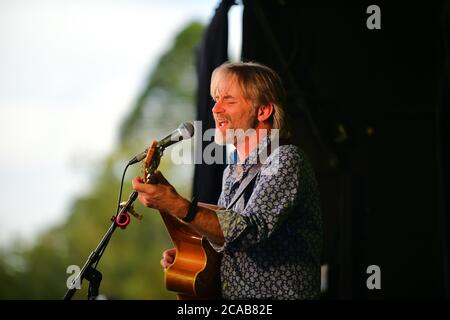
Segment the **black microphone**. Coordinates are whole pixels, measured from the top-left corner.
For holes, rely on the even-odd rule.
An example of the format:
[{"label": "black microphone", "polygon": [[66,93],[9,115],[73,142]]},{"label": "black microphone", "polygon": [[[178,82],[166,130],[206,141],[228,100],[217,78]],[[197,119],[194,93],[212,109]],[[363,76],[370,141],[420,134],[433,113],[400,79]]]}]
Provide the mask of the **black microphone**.
[{"label": "black microphone", "polygon": [[[194,133],[194,127],[192,123],[188,122],[183,122],[185,123],[180,124],[177,129],[176,129],[167,136],[158,142],[158,146],[163,150],[167,147],[184,139],[187,139],[192,137]],[[145,149],[144,151],[138,154],[129,161],[128,165],[131,165],[141,161],[146,157],[148,150],[149,149]]]}]

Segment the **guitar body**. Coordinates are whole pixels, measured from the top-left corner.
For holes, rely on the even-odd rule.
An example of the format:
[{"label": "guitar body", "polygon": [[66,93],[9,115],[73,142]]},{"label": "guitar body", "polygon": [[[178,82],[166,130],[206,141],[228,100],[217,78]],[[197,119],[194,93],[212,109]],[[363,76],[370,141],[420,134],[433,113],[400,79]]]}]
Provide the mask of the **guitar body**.
[{"label": "guitar body", "polygon": [[[177,292],[180,299],[219,299],[221,296],[220,273],[220,265],[221,255],[214,250],[206,239],[193,230],[188,224],[177,218],[165,212],[160,212],[162,217],[176,250],[175,262],[165,270],[165,278],[166,288],[170,291]],[[159,165],[163,150],[160,147],[156,141],[153,141],[147,152],[143,167],[143,181],[146,183],[152,183],[152,177]],[[197,205],[212,209],[218,208],[217,206],[201,203]]]},{"label": "guitar body", "polygon": [[175,259],[173,264],[165,270],[165,278],[166,288],[170,291],[177,292],[179,299],[219,299],[221,296],[220,273],[220,263],[221,255],[214,250],[206,239],[190,228],[189,225],[174,217],[161,211],[161,215],[175,247],[176,251]]}]

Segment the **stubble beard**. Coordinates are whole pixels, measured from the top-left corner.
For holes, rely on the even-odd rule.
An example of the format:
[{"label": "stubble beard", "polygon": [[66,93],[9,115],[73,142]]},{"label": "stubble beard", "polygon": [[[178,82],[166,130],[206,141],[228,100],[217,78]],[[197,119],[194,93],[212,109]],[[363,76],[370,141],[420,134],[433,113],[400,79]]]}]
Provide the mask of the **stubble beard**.
[{"label": "stubble beard", "polygon": [[236,145],[240,143],[245,143],[245,137],[249,134],[253,133],[257,125],[257,116],[253,114],[246,124],[246,129],[236,128],[227,128],[224,133],[217,127],[215,130],[214,140],[216,144],[221,145],[231,144]]}]

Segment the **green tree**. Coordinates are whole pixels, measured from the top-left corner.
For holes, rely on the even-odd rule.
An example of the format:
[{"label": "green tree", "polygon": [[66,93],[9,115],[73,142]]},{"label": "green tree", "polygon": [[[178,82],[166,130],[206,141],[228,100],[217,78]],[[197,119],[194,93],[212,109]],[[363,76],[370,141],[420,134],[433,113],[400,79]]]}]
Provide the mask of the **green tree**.
[{"label": "green tree", "polygon": [[[40,236],[32,247],[26,247],[19,243],[9,250],[0,252],[0,299],[61,299],[66,291],[67,267],[71,265],[82,265],[110,226],[109,218],[115,213],[122,169],[130,156],[150,143],[149,139],[158,139],[167,133],[168,128],[174,128],[181,122],[194,118],[194,99],[196,83],[193,53],[203,31],[203,25],[193,22],[186,26],[176,37],[171,48],[162,56],[148,79],[147,84],[121,125],[119,142],[115,151],[97,168],[92,187],[88,194],[77,199],[72,204],[69,217],[65,223],[55,227]],[[176,296],[165,289],[162,269],[159,264],[162,250],[172,246],[170,239],[159,215],[136,202],[135,209],[145,216],[143,221],[132,220],[126,230],[116,230],[98,267],[104,277],[99,291],[110,299],[172,299]],[[192,166],[174,166],[167,157],[163,159],[159,168],[170,180],[181,194],[189,196],[191,189]],[[130,176],[140,174],[139,168],[132,168],[128,174],[124,187],[124,198],[131,192]],[[73,297],[77,299],[85,299],[88,284],[84,281],[83,289]]]}]

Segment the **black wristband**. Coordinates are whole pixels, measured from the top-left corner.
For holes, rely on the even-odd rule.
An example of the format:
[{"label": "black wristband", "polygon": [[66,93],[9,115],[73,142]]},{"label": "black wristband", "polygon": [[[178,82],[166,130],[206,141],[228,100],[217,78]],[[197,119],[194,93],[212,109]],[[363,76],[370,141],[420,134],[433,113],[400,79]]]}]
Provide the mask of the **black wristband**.
[{"label": "black wristband", "polygon": [[197,213],[197,209],[198,207],[197,205],[198,201],[197,197],[193,197],[191,202],[189,206],[188,212],[185,217],[182,218],[183,221],[189,223],[194,220],[195,217]]}]

